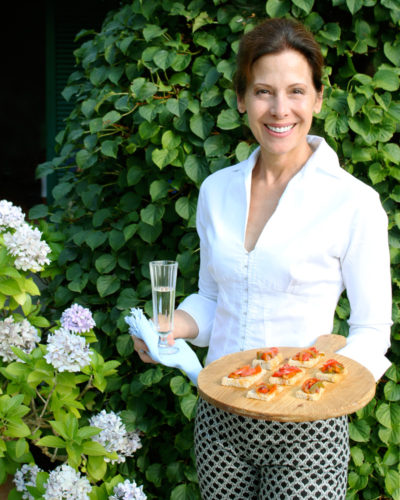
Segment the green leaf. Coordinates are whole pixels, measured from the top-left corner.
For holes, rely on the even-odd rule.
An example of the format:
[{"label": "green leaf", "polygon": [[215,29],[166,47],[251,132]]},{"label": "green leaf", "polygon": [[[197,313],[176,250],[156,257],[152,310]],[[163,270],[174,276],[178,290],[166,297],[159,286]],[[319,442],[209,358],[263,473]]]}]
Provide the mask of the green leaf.
[{"label": "green leaf", "polygon": [[387,69],[379,69],[375,74],[373,78],[373,84],[375,88],[381,88],[388,91],[393,92],[399,89],[400,84],[399,77],[395,70]]},{"label": "green leaf", "polygon": [[108,276],[101,276],[97,279],[96,286],[98,292],[101,297],[105,297],[111,295],[120,289],[121,284],[120,279],[115,276],[106,275]]},{"label": "green leaf", "polygon": [[106,127],[109,125],[110,125],[119,121],[121,117],[121,114],[114,110],[113,110],[111,111],[110,111],[103,116],[103,126]]},{"label": "green leaf", "polygon": [[134,351],[134,344],[130,335],[128,334],[122,334],[124,335],[119,335],[117,338],[116,347],[118,352],[121,356],[126,357],[130,356]]},{"label": "green leaf", "polygon": [[95,441],[91,440],[83,443],[82,448],[82,452],[87,455],[92,456],[103,456],[107,454],[107,452],[103,446],[99,443]]},{"label": "green leaf", "polygon": [[29,219],[37,219],[47,217],[48,213],[48,206],[43,204],[38,204],[40,205],[36,205],[29,210]]},{"label": "green leaf", "polygon": [[163,376],[162,370],[158,364],[155,368],[151,368],[140,374],[139,378],[141,383],[146,386],[150,386],[154,384],[157,384],[161,380]]},{"label": "green leaf", "polygon": [[286,15],[290,10],[291,5],[291,1],[289,0],[268,0],[266,3],[266,11],[269,16],[273,18],[276,17],[282,17]]},{"label": "green leaf", "polygon": [[356,420],[349,423],[349,434],[351,439],[357,442],[366,442],[369,440],[371,429],[366,420]]},{"label": "green leaf", "polygon": [[[394,402],[396,401],[400,401],[400,384],[394,382],[390,380],[385,384],[384,389],[384,393],[386,400]],[[398,422],[400,425],[400,420]]]},{"label": "green leaf", "polygon": [[66,443],[62,438],[55,436],[48,435],[40,439],[36,444],[38,446],[48,447],[55,448],[64,448],[66,447]]},{"label": "green leaf", "polygon": [[175,54],[166,50],[162,49],[163,50],[159,50],[153,55],[153,60],[157,67],[162,68],[160,69],[165,70],[169,67],[170,67],[175,58]]},{"label": "green leaf", "polygon": [[196,211],[197,200],[185,197],[180,197],[175,204],[175,209],[178,214],[179,215],[184,219],[188,220],[193,216],[195,215]]},{"label": "green leaf", "polygon": [[102,154],[108,157],[115,158],[117,158],[119,145],[120,145],[122,141],[121,137],[116,138],[118,139],[110,140],[106,140],[102,142],[101,146],[101,150]]},{"label": "green leaf", "polygon": [[156,93],[158,89],[157,85],[150,82],[146,81],[146,79],[142,77],[134,79],[130,88],[135,97],[140,100],[147,100],[151,97]]},{"label": "green leaf", "polygon": [[93,250],[97,248],[103,244],[107,239],[107,234],[100,231],[92,230],[86,234],[86,238],[85,241],[88,246]]},{"label": "green leaf", "polygon": [[184,163],[184,169],[189,178],[194,181],[199,186],[203,180],[208,176],[209,170],[206,162],[204,158],[196,155],[188,155]]},{"label": "green leaf", "polygon": [[351,13],[351,14],[355,14],[356,12],[362,8],[363,4],[363,0],[346,0],[347,7],[348,7]]},{"label": "green leaf", "polygon": [[163,35],[167,30],[160,27],[160,26],[152,24],[148,24],[143,30],[143,35],[146,42],[148,42]]},{"label": "green leaf", "polygon": [[[88,460],[88,467],[87,465],[89,475],[94,478],[95,481],[100,481],[105,475],[107,471],[107,464],[102,456],[97,456],[89,455]],[[98,495],[96,495],[94,500],[99,500]],[[104,498],[107,499],[108,495]]]},{"label": "green leaf", "polygon": [[140,211],[141,220],[146,224],[153,226],[160,222],[163,216],[165,211],[164,207],[159,205],[150,204]]},{"label": "green leaf", "polygon": [[361,448],[357,446],[353,446],[350,450],[352,459],[353,459],[354,464],[358,467],[362,465],[364,462],[364,454]]},{"label": "green leaf", "polygon": [[391,469],[390,469],[386,475],[385,478],[385,486],[387,490],[390,495],[393,495],[395,491],[399,492],[400,488],[400,474],[397,470]]},{"label": "green leaf", "polygon": [[204,143],[204,149],[207,157],[217,157],[225,154],[229,151],[230,147],[230,143],[229,138],[225,135],[219,134],[217,135],[213,135],[207,138]]},{"label": "green leaf", "polygon": [[147,243],[153,243],[160,236],[162,229],[162,225],[160,222],[153,225],[149,225],[143,222],[139,223],[138,231],[137,231],[141,239]]},{"label": "green leaf", "polygon": [[193,419],[195,415],[196,411],[197,398],[194,394],[190,394],[185,396],[180,400],[180,405],[182,412],[186,417],[189,420]]},{"label": "green leaf", "polygon": [[152,151],[152,159],[155,164],[161,169],[168,165],[170,165],[177,158],[179,151],[176,149],[172,150],[164,149],[157,149],[157,148]]},{"label": "green leaf", "polygon": [[163,475],[163,467],[161,464],[157,463],[152,463],[146,470],[146,478],[149,482],[154,483],[157,487],[161,486],[161,479]]},{"label": "green leaf", "polygon": [[180,376],[176,376],[171,379],[170,384],[170,385],[172,392],[178,396],[182,396],[186,395],[191,392],[191,387],[189,383],[184,377]]},{"label": "green leaf", "polygon": [[166,181],[162,179],[163,180],[154,180],[150,185],[150,194],[153,202],[162,199],[166,197],[168,193],[171,189],[171,185]]},{"label": "green leaf", "polygon": [[104,274],[109,273],[115,268],[117,261],[116,262],[116,257],[112,254],[105,254],[97,258],[95,262],[95,266],[97,270],[100,274]]},{"label": "green leaf", "polygon": [[166,104],[168,111],[178,117],[182,117],[184,113],[188,107],[188,100],[185,98],[169,98]]},{"label": "green leaf", "polygon": [[170,130],[167,130],[162,136],[161,142],[164,149],[170,150],[174,150],[180,146],[181,142],[181,137]]},{"label": "green leaf", "polygon": [[400,420],[400,405],[383,403],[380,403],[376,411],[376,417],[379,422],[386,427],[391,429],[395,427],[395,426],[399,426]]},{"label": "green leaf", "polygon": [[220,129],[225,130],[231,130],[237,128],[241,125],[241,119],[239,113],[234,109],[225,109],[227,110],[222,110],[217,119],[217,125]]},{"label": "green leaf", "polygon": [[312,9],[314,2],[314,0],[293,0],[293,3],[296,5],[308,14]]},{"label": "green leaf", "polygon": [[206,139],[209,135],[211,131],[214,126],[214,121],[211,115],[205,112],[206,113],[201,113],[193,115],[190,120],[190,128],[193,133],[202,139]]},{"label": "green leaf", "polygon": [[400,43],[393,43],[388,41],[384,43],[384,53],[387,58],[397,67],[399,67],[400,65]]}]

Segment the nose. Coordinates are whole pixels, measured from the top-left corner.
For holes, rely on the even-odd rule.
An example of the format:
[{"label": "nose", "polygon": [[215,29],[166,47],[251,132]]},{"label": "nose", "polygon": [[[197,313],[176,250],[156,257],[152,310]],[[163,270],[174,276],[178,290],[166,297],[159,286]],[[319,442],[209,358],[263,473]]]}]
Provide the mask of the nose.
[{"label": "nose", "polygon": [[277,93],[274,97],[272,102],[271,109],[271,114],[277,118],[284,118],[288,113],[288,100],[286,95],[285,94]]}]

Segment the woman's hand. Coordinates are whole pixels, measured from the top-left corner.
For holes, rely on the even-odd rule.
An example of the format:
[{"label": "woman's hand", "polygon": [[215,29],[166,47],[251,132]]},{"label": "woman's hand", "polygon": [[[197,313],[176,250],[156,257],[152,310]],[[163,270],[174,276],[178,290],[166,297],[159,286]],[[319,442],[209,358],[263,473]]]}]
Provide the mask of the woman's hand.
[{"label": "woman's hand", "polygon": [[[176,310],[174,313],[174,331],[168,335],[168,343],[172,346],[177,338],[195,338],[198,334],[198,329],[197,324],[193,318],[189,314],[182,310]],[[157,364],[157,362],[150,357],[147,345],[140,339],[132,334],[132,339],[134,343],[134,349],[138,354],[140,358],[143,362]]]}]

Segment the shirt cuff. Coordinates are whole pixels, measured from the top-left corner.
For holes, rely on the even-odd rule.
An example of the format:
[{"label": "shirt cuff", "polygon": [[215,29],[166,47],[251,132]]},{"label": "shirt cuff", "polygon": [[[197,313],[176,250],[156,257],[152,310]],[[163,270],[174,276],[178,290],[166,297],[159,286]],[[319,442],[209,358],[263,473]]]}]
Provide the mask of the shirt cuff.
[{"label": "shirt cuff", "polygon": [[193,317],[198,327],[199,331],[197,337],[184,340],[186,340],[194,345],[201,347],[208,346],[215,315],[216,305],[215,301],[198,294],[192,294],[185,298],[182,303],[178,306],[178,310],[183,310]]},{"label": "shirt cuff", "polygon": [[360,352],[359,346],[355,343],[346,346],[338,351],[337,350],[338,354],[345,356],[354,360],[361,364],[369,370],[372,374],[375,380],[377,382],[391,365],[390,360],[385,356],[381,354],[374,352]]}]

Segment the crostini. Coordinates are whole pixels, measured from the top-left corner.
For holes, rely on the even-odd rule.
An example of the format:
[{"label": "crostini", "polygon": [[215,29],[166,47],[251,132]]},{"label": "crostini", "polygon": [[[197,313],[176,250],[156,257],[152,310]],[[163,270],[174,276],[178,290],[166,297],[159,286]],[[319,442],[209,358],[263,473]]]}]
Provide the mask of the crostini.
[{"label": "crostini", "polygon": [[273,384],[286,385],[293,385],[304,375],[304,371],[298,367],[290,365],[286,363],[275,371],[269,379],[269,383]]},{"label": "crostini", "polygon": [[283,389],[283,385],[273,384],[261,383],[254,388],[247,392],[246,397],[256,399],[267,401],[271,400],[275,397],[277,393],[281,392]]},{"label": "crostini", "polygon": [[252,366],[262,365],[260,366],[267,370],[273,370],[281,363],[283,359],[282,355],[277,347],[273,347],[269,349],[264,351],[258,351],[256,357],[252,362]]},{"label": "crostini", "polygon": [[318,364],[325,355],[324,353],[319,351],[314,347],[310,347],[300,351],[290,358],[288,362],[290,365],[295,366],[309,368],[313,367]]},{"label": "crostini", "polygon": [[253,367],[246,365],[223,377],[221,383],[225,386],[230,386],[246,388],[250,387],[254,383],[258,381],[266,372],[260,365]]},{"label": "crostini", "polygon": [[296,391],[296,397],[302,399],[310,400],[314,401],[318,400],[321,396],[325,389],[324,382],[314,377],[306,380],[303,383],[300,390]]},{"label": "crostini", "polygon": [[347,374],[347,370],[343,364],[334,359],[328,359],[319,369],[315,375],[317,379],[332,382],[336,382],[342,377]]}]

